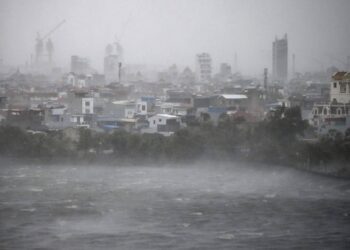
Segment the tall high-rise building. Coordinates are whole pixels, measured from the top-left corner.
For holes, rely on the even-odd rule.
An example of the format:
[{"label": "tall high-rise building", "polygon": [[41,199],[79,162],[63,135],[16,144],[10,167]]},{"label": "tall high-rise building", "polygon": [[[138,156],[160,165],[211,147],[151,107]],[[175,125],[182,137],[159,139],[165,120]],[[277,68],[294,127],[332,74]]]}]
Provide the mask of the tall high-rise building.
[{"label": "tall high-rise building", "polygon": [[120,83],[121,79],[121,70],[123,55],[123,50],[119,42],[116,42],[112,44],[109,44],[106,46],[104,62],[104,68],[105,80],[107,84],[114,82]]},{"label": "tall high-rise building", "polygon": [[212,61],[211,56],[207,53],[196,54],[196,81],[198,82],[205,83],[209,83],[211,79],[212,69]]},{"label": "tall high-rise building", "polygon": [[276,80],[281,82],[282,83],[286,83],[288,76],[288,45],[287,34],[285,34],[284,38],[280,39],[276,38],[272,45],[272,72],[273,80]]}]

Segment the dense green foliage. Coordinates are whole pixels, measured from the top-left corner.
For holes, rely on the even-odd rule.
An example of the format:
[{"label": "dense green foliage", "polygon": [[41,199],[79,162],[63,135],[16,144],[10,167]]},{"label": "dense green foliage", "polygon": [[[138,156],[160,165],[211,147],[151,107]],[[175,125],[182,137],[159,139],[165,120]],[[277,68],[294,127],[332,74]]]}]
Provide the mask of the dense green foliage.
[{"label": "dense green foliage", "polygon": [[112,133],[97,133],[88,129],[81,129],[77,131],[77,136],[68,136],[62,131],[52,131],[44,133],[30,133],[15,127],[0,126],[0,156],[25,159],[81,161],[97,161],[101,160],[113,163],[131,161],[136,163],[175,162],[181,162],[192,161],[203,158],[216,160],[220,159],[225,160],[236,159],[267,163],[290,164],[307,167],[312,166],[322,166],[336,162],[345,166],[350,161],[350,130],[344,135],[331,131],[327,136],[311,142],[303,139],[303,134],[308,124],[302,120],[299,108],[282,108],[270,114],[268,118],[258,123],[246,123],[243,118],[235,118],[225,115],[220,116],[218,123],[214,125],[210,119],[204,115],[184,128],[178,131],[171,136],[167,137],[157,134],[134,134],[123,131],[116,131]]},{"label": "dense green foliage", "polygon": [[73,152],[73,146],[70,140],[64,136],[62,132],[38,133],[31,133],[21,130],[20,128],[7,126],[0,126],[0,155],[4,157],[28,158],[32,158],[43,159],[48,160],[54,157],[71,157]]}]

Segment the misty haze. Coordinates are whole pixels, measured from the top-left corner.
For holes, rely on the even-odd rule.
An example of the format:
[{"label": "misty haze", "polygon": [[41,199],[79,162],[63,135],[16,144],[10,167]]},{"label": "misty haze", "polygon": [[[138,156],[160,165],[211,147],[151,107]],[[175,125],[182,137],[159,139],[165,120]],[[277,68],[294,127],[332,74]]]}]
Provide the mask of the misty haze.
[{"label": "misty haze", "polygon": [[251,249],[350,249],[350,57],[350,1],[346,0],[171,0],[70,0],[0,0],[0,249]]}]

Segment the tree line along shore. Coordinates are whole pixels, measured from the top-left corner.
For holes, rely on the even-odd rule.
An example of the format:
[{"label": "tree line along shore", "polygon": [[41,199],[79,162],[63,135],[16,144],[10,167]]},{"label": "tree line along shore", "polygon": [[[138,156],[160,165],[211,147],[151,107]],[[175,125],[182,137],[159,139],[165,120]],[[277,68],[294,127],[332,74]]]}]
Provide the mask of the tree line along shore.
[{"label": "tree line along shore", "polygon": [[139,164],[190,163],[202,159],[216,161],[228,161],[235,160],[267,164],[286,165],[322,173],[345,177],[350,177],[350,128],[343,134],[333,131],[320,138],[306,139],[308,135],[312,134],[312,128],[308,126],[307,122],[301,119],[300,109],[298,107],[286,108],[282,107],[269,115],[266,120],[256,123],[248,123],[243,119],[222,115],[217,124],[213,124],[209,117],[205,115],[188,123],[186,128],[181,129],[170,136],[164,136],[160,134],[142,134],[130,133],[120,130],[109,133],[100,133],[84,128],[78,129],[76,138],[69,137],[62,131],[51,131],[34,133],[10,126],[0,126],[0,157],[19,161],[41,163],[93,163],[120,164],[124,163]]}]

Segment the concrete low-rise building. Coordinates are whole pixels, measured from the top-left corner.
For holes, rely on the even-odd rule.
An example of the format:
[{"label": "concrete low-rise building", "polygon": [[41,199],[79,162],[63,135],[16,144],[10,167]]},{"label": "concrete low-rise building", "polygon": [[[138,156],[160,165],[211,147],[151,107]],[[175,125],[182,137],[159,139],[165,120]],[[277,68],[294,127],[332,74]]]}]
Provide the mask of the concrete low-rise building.
[{"label": "concrete low-rise building", "polygon": [[246,107],[246,102],[248,98],[246,95],[238,94],[222,94],[217,97],[215,104],[216,107],[224,107],[228,108],[241,109]]},{"label": "concrete low-rise building", "polygon": [[136,115],[144,116],[148,116],[149,114],[153,113],[155,108],[156,102],[156,98],[152,96],[143,96],[137,100],[136,103],[136,112],[135,110]]},{"label": "concrete low-rise building", "polygon": [[73,126],[80,127],[91,127],[95,124],[93,124],[94,120],[94,97],[89,92],[85,91],[74,91],[70,93],[69,92],[67,107],[67,113],[70,117],[70,122],[71,122]]},{"label": "concrete low-rise building", "polygon": [[67,113],[67,107],[64,105],[57,104],[57,105],[46,106],[45,109],[45,116],[44,121],[45,127],[46,125],[48,129],[63,129],[73,125],[72,124],[70,120],[70,116]]},{"label": "concrete low-rise building", "polygon": [[181,118],[178,116],[166,114],[157,114],[149,118],[148,117],[149,126],[150,127],[142,129],[142,133],[159,133],[167,136],[172,134],[181,128],[182,124],[181,123]]},{"label": "concrete low-rise building", "polygon": [[338,104],[330,103],[328,104],[315,104],[312,111],[312,115],[311,124],[317,128],[318,134],[326,134],[331,130],[335,130],[344,133],[350,126],[350,103],[344,104]]},{"label": "concrete low-rise building", "polygon": [[189,104],[176,103],[164,102],[165,103],[161,103],[160,108],[161,113],[166,114],[182,116],[186,116],[188,112],[188,109],[191,108],[191,105]]},{"label": "concrete low-rise building", "polygon": [[109,113],[110,114],[114,114],[119,118],[127,118],[131,119],[134,118],[136,111],[136,105],[134,101],[124,100],[122,101],[116,101],[112,102],[113,107],[110,106]]},{"label": "concrete low-rise building", "polygon": [[197,107],[196,110],[196,117],[200,117],[202,113],[207,113],[210,117],[210,118],[215,124],[217,123],[220,116],[228,111],[239,111],[246,110],[247,108],[247,102],[248,98],[246,95],[240,94],[223,94],[208,98],[207,105],[209,102],[209,106],[205,107],[203,104],[202,107]]},{"label": "concrete low-rise building", "polygon": [[332,77],[332,82],[330,92],[330,101],[333,103],[350,103],[350,72],[336,72]]},{"label": "concrete low-rise building", "polygon": [[75,114],[70,116],[70,121],[73,125],[75,127],[81,127],[90,128],[91,126],[91,118],[86,116],[82,114]]},{"label": "concrete low-rise building", "polygon": [[322,135],[327,133],[331,130],[335,130],[343,133],[350,128],[350,72],[336,72],[332,77],[330,96],[330,102],[323,104],[314,104],[312,111],[312,117],[310,123],[317,128],[317,132]]}]

